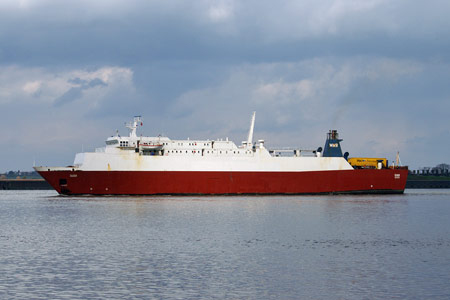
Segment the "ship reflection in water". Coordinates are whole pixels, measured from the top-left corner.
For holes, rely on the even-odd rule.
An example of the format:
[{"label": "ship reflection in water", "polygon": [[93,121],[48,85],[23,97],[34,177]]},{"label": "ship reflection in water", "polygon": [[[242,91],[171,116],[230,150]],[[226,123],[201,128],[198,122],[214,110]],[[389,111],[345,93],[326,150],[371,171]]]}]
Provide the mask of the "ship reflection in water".
[{"label": "ship reflection in water", "polygon": [[450,237],[448,229],[450,225],[450,190],[408,190],[402,195],[239,197],[58,197],[55,191],[0,191],[0,249],[1,253],[0,298],[43,299],[103,299],[124,298],[189,299],[193,298],[214,299],[384,299],[389,298],[414,299],[446,298],[450,293]]}]

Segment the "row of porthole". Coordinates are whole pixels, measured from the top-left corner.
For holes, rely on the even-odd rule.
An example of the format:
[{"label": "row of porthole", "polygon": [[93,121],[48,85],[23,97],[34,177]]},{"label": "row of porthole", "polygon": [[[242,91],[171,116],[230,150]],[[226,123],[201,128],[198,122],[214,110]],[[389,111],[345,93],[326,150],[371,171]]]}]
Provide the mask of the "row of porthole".
[{"label": "row of porthole", "polygon": [[[179,150],[181,151],[175,150],[170,150],[166,153],[183,153],[183,151]],[[200,153],[200,151],[197,151],[193,150],[192,153],[196,153],[196,152]],[[188,153],[188,151],[185,151],[185,153]]]},{"label": "row of porthole", "polygon": [[[169,150],[168,153],[183,153],[183,151],[181,150],[178,152],[178,150]],[[200,151],[193,150],[192,153],[200,153]],[[225,151],[225,154],[228,154],[228,151]],[[236,151],[233,151],[233,154],[236,154]],[[240,151],[237,151],[237,154],[240,154]],[[208,155],[210,152],[211,151],[207,151]],[[222,151],[218,152],[221,154],[222,154]],[[246,151],[245,153],[251,153],[247,151]],[[185,152],[186,153],[188,153],[187,149]],[[211,153],[213,153],[212,150]]]},{"label": "row of porthole", "polygon": [[[197,146],[197,143],[190,143],[187,145],[192,146]],[[178,146],[182,146],[185,144],[183,143],[177,143]],[[203,143],[203,146],[209,146],[209,143]],[[169,145],[169,143],[163,143],[163,145]]]}]

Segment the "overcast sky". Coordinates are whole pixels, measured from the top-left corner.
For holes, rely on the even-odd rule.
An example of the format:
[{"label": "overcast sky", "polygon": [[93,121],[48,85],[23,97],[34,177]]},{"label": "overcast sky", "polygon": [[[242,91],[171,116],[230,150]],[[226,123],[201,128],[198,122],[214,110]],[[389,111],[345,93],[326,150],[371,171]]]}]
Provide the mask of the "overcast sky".
[{"label": "overcast sky", "polygon": [[353,156],[374,156],[394,159],[398,150],[403,164],[415,168],[450,162],[450,1],[365,0],[221,1],[171,1],[131,0],[62,1],[30,0],[0,1],[0,172],[11,170],[32,170],[33,160],[38,165],[63,166],[72,164],[75,153],[103,146],[104,140],[118,129],[126,135],[123,124],[135,115],[143,115],[144,123],[141,133],[148,135],[164,134],[172,138],[195,138],[212,139],[228,137],[238,143],[246,138],[252,111],[256,111],[255,139],[265,138],[268,147],[287,147],[316,148],[323,145],[328,129],[337,129],[344,140],[341,146]]}]

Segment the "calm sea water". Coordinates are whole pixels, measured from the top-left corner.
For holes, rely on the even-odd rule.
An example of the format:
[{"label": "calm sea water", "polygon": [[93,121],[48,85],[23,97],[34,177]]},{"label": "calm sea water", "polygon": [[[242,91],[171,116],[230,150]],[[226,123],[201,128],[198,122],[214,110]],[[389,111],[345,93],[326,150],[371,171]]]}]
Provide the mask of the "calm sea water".
[{"label": "calm sea water", "polygon": [[350,196],[208,197],[62,197],[51,191],[0,191],[0,299],[277,299],[450,299],[450,190],[407,190],[404,195]]}]

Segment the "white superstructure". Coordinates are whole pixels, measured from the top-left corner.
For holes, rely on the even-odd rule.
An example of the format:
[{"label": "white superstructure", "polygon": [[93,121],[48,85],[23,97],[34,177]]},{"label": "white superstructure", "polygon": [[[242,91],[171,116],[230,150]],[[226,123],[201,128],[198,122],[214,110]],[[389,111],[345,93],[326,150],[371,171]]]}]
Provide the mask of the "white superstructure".
[{"label": "white superstructure", "polygon": [[321,157],[319,153],[308,151],[309,156],[303,156],[304,150],[268,150],[264,145],[264,140],[259,140],[258,143],[253,143],[253,133],[255,118],[255,113],[253,113],[247,140],[239,147],[227,138],[215,140],[172,140],[167,137],[158,136],[154,137],[137,136],[137,128],[143,124],[140,116],[135,117],[133,121],[125,125],[130,131],[129,135],[123,137],[118,134],[107,139],[105,147],[97,149],[93,152],[77,153],[73,166],[66,167],[69,169],[91,171],[210,171],[285,172],[317,171],[332,170],[348,170],[353,169],[344,157]]}]

